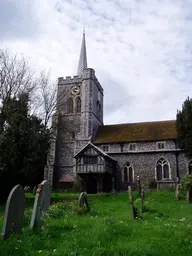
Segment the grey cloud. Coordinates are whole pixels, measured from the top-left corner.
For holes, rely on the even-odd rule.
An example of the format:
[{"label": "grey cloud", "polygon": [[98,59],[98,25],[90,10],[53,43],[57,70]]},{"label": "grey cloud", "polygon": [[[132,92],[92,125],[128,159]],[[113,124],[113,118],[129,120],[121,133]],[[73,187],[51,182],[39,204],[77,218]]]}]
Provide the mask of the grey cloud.
[{"label": "grey cloud", "polygon": [[37,7],[36,2],[35,0],[30,1],[22,0],[1,0],[0,3],[0,39],[1,41],[5,40],[22,39],[27,39],[36,38],[40,31],[40,28],[38,20],[38,17],[35,12],[39,10],[34,8]]},{"label": "grey cloud", "polygon": [[125,89],[121,84],[114,80],[109,78],[110,76],[110,74],[100,72],[100,78],[101,84],[104,89],[104,103],[105,115],[108,116],[121,109],[126,105],[127,107],[127,105],[131,106],[134,101],[134,97],[130,97]]}]

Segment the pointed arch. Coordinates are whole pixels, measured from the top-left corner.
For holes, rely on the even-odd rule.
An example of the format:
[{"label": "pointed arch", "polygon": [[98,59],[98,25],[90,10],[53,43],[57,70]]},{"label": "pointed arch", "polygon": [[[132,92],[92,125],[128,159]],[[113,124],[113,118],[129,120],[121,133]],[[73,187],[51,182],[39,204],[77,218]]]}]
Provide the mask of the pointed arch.
[{"label": "pointed arch", "polygon": [[81,113],[81,101],[80,97],[77,97],[76,100],[76,113]]},{"label": "pointed arch", "polygon": [[190,160],[188,164],[188,168],[189,174],[192,174],[192,160]]},{"label": "pointed arch", "polygon": [[68,113],[73,113],[73,99],[71,98],[69,98],[67,103],[67,107]]},{"label": "pointed arch", "polygon": [[171,178],[170,165],[168,161],[168,160],[163,157],[162,157],[157,161],[156,166],[156,180],[170,179]]},{"label": "pointed arch", "polygon": [[131,162],[127,162],[124,166],[123,171],[124,182],[127,182],[131,184],[134,182],[134,171],[133,166],[129,163]]}]

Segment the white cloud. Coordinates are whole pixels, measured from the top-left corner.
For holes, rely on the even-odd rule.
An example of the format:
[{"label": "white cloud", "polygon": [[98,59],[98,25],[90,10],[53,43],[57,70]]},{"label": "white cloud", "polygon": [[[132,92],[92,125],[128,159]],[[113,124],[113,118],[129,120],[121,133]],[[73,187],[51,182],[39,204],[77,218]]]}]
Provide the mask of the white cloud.
[{"label": "white cloud", "polygon": [[[30,57],[36,68],[51,69],[53,78],[62,76],[75,75],[80,51],[83,26],[85,25],[86,29],[87,52],[88,56],[88,66],[95,69],[96,74],[104,89],[105,95],[105,123],[116,123],[157,120],[174,119],[176,115],[176,110],[181,107],[182,103],[188,95],[192,95],[192,66],[191,62],[192,52],[192,41],[191,37],[192,25],[191,0],[161,0],[86,0],[57,0],[35,0],[31,1],[19,0],[1,0],[0,5],[0,15],[1,19],[0,34],[0,47],[6,47],[15,52],[21,52]],[[5,23],[7,19],[12,22]]]}]

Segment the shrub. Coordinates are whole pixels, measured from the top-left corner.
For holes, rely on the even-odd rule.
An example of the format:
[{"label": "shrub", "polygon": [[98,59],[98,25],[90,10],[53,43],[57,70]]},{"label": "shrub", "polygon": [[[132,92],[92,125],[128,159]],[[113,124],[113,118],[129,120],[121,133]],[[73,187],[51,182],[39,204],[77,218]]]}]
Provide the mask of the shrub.
[{"label": "shrub", "polygon": [[191,191],[192,187],[192,174],[185,174],[182,179],[181,181],[182,189],[186,191],[186,190],[190,189]]}]

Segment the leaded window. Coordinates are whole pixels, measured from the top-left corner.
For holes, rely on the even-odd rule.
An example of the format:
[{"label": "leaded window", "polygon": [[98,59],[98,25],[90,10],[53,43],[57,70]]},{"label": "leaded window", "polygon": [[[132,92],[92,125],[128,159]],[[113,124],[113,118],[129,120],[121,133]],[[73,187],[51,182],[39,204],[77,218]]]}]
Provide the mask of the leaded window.
[{"label": "leaded window", "polygon": [[156,176],[157,180],[168,179],[170,178],[170,169],[168,161],[164,158],[160,158],[157,163],[156,166]]},{"label": "leaded window", "polygon": [[129,162],[125,164],[124,169],[124,181],[129,183],[133,183],[134,179],[134,176],[133,167]]}]

